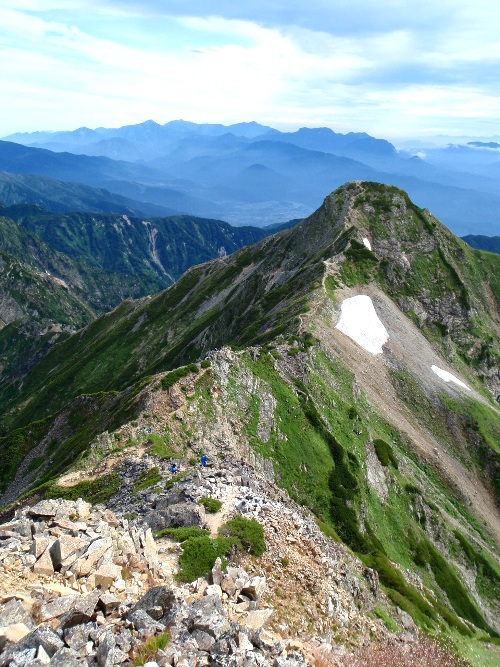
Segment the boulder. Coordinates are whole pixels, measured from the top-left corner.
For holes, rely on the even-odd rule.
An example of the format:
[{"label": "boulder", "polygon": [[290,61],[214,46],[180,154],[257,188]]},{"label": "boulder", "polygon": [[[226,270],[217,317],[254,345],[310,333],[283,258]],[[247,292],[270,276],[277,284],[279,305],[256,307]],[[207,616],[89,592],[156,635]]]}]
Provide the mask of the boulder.
[{"label": "boulder", "polygon": [[38,503],[29,509],[27,513],[27,516],[48,518],[55,517],[57,513],[58,504],[53,501],[49,500],[43,500]]},{"label": "boulder", "polygon": [[128,614],[128,619],[133,625],[136,630],[142,631],[143,636],[149,637],[165,630],[165,626],[152,618],[145,610],[138,609]]},{"label": "boulder", "polygon": [[194,503],[185,502],[172,505],[163,510],[156,510],[151,512],[146,515],[145,520],[149,527],[154,531],[158,531],[165,528],[176,527],[185,527],[196,526],[200,527],[204,524],[203,514],[200,506]]},{"label": "boulder", "polygon": [[231,626],[223,610],[221,599],[218,595],[208,595],[190,604],[187,609],[188,621],[188,629],[191,633],[195,630],[200,630],[212,636],[216,641],[231,630]]},{"label": "boulder", "polygon": [[0,626],[5,627],[13,626],[19,624],[24,624],[30,629],[34,628],[34,624],[30,614],[25,608],[21,600],[13,598],[0,608]]},{"label": "boulder", "polygon": [[49,663],[50,667],[82,667],[82,662],[78,658],[78,656],[76,652],[69,648],[63,647],[52,657]]},{"label": "boulder", "polygon": [[33,566],[33,571],[35,574],[46,575],[50,575],[54,574],[54,569],[49,547],[47,547],[40,557]]},{"label": "boulder", "polygon": [[265,577],[255,576],[248,580],[241,589],[240,593],[251,600],[257,601],[265,590],[266,586],[266,581]]},{"label": "boulder", "polygon": [[[138,610],[142,610],[149,614],[153,619],[156,615],[156,608],[160,607],[162,611],[162,617],[171,612],[176,602],[175,594],[172,589],[166,586],[155,586],[150,589],[136,604],[131,610],[128,615],[129,620],[132,613]],[[152,610],[152,614],[148,613]]]},{"label": "boulder", "polygon": [[115,646],[116,645],[114,636],[112,632],[107,631],[99,637],[99,644],[96,655],[98,667],[113,667],[114,662]]},{"label": "boulder", "polygon": [[[50,552],[54,568],[57,572],[63,566],[71,564],[76,559],[76,554],[82,550],[88,547],[88,541],[83,539],[63,534],[51,545]],[[75,556],[72,560],[71,561],[71,556]]]}]

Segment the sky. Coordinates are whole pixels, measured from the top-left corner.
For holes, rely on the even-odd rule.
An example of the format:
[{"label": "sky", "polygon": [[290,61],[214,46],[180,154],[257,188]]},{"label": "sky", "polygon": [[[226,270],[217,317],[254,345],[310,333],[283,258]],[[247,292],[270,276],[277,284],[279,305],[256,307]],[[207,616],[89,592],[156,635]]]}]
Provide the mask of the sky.
[{"label": "sky", "polygon": [[152,119],[161,124],[179,118],[200,123],[231,123],[254,120],[281,130],[326,126],[338,132],[361,131],[392,140],[437,135],[488,137],[500,134],[500,3],[496,0],[346,0],[253,0],[249,2],[210,0],[0,0],[1,92],[0,137],[16,132],[71,130],[80,127],[117,127]]}]

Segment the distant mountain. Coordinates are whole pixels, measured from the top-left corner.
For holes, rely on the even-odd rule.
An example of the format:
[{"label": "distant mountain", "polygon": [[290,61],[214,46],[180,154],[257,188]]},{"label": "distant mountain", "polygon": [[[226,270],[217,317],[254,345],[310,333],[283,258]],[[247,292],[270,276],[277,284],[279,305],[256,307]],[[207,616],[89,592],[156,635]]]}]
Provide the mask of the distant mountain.
[{"label": "distant mountain", "polygon": [[46,176],[27,174],[14,174],[6,172],[0,172],[0,201],[9,206],[20,204],[36,205],[53,212],[88,211],[93,211],[97,213],[112,213],[134,215],[169,215],[178,214],[176,210],[145,202],[139,202],[106,190],[83,185],[79,183],[62,182]]},{"label": "distant mountain", "polygon": [[35,173],[105,189],[133,200],[184,213],[226,220],[232,224],[265,226],[293,218],[305,217],[320,204],[326,193],[350,180],[369,180],[401,187],[421,206],[430,209],[457,234],[498,234],[500,229],[497,212],[500,208],[500,158],[498,151],[481,145],[452,145],[443,148],[397,151],[390,142],[362,133],[337,133],[328,128],[302,128],[295,132],[282,132],[256,123],[222,124],[197,124],[179,120],[160,125],[152,121],[118,128],[79,129],[74,132],[37,133],[30,135],[10,135],[18,144],[0,141],[0,169],[20,174]]},{"label": "distant mountain", "polygon": [[481,250],[484,250],[500,254],[500,236],[491,237],[479,235],[468,235],[461,238],[471,247]]}]

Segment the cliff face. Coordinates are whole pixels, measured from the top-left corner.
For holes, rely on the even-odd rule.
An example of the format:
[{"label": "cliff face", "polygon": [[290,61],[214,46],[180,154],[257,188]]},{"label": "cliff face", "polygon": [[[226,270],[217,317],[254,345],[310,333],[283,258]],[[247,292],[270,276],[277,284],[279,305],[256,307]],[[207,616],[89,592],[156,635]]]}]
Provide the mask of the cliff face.
[{"label": "cliff face", "polygon": [[[441,632],[467,652],[481,634],[496,635],[500,608],[498,483],[500,420],[496,399],[500,320],[494,256],[470,250],[427,212],[417,209],[400,190],[369,183],[352,183],[330,195],[321,209],[297,226],[223,259],[193,268],[170,289],[152,298],[126,303],[57,346],[24,378],[19,394],[3,391],[7,435],[2,439],[2,502],[10,502],[29,487],[37,497],[100,500],[138,529],[158,531],[175,526],[206,526],[214,537],[227,519],[240,515],[260,521],[270,550],[255,560],[232,552],[233,563],[266,578],[271,597],[263,599],[276,608],[270,628],[283,638],[330,639],[340,627],[339,641],[369,636],[370,618],[386,618],[386,628]],[[202,512],[196,502],[207,496],[223,501],[220,521]],[[196,475],[196,462],[203,452],[212,464],[208,477]],[[188,476],[171,480],[172,461]]]}]

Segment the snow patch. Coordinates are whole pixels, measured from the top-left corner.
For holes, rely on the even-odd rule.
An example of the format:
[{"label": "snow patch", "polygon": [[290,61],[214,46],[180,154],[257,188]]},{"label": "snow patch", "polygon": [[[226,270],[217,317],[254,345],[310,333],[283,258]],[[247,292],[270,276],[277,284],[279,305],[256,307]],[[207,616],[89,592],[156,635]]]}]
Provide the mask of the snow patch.
[{"label": "snow patch", "polygon": [[363,243],[368,250],[372,251],[372,247],[370,242],[368,238],[365,237],[362,239]]},{"label": "snow patch", "polygon": [[380,320],[376,312],[370,297],[365,295],[358,295],[344,300],[341,306],[341,310],[339,320],[335,328],[342,332],[364,349],[372,354],[379,354],[383,353],[383,345],[389,340],[389,336],[383,324]]},{"label": "snow patch", "polygon": [[431,368],[433,372],[446,382],[452,382],[464,388],[469,391],[471,391],[469,387],[455,376],[447,371],[444,370],[432,364]]}]

